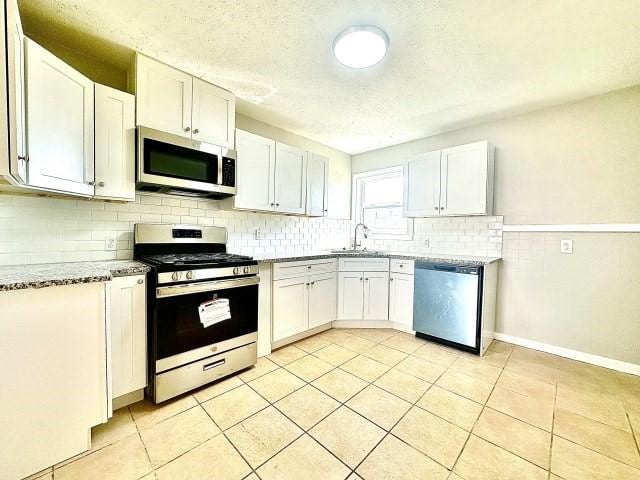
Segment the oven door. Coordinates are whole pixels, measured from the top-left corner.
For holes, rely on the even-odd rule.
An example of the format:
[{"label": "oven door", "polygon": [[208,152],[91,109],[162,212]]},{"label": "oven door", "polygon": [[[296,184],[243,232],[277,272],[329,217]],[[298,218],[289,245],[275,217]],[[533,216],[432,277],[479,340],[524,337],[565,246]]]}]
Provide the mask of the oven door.
[{"label": "oven door", "polygon": [[[156,288],[156,296],[153,319],[155,364],[155,371],[158,373],[234,348],[257,341],[258,303],[258,277],[253,276],[171,286]],[[215,298],[228,299],[231,318],[206,326],[201,322],[199,306]]]}]

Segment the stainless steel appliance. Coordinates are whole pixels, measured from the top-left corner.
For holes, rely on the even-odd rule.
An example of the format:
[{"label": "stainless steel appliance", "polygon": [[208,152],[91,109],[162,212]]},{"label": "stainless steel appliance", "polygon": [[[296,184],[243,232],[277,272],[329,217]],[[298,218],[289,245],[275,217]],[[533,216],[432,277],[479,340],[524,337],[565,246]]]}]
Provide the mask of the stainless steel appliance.
[{"label": "stainless steel appliance", "polygon": [[216,198],[223,198],[236,194],[236,152],[233,150],[144,127],[137,127],[137,190]]},{"label": "stainless steel appliance", "polygon": [[[148,369],[149,377],[148,396],[158,403],[255,364],[257,359],[258,286],[259,282],[257,261],[249,257],[226,253],[226,229],[218,227],[148,224],[136,224],[134,231],[134,257],[152,267],[148,283]],[[228,304],[229,317],[211,324],[203,320],[203,308],[214,299]]]},{"label": "stainless steel appliance", "polygon": [[480,353],[481,346],[483,273],[483,266],[460,263],[438,263],[415,261],[413,327],[417,336],[475,353]]}]

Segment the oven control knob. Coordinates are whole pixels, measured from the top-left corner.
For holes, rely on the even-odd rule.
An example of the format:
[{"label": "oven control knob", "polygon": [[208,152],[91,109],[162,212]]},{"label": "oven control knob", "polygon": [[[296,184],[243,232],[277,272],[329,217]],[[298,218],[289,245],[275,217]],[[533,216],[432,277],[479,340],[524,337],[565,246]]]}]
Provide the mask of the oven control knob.
[{"label": "oven control knob", "polygon": [[238,275],[240,272],[240,268],[238,267],[234,267],[233,269],[233,273],[234,275]]},{"label": "oven control knob", "polygon": [[171,277],[172,279],[172,280],[176,281],[180,280],[181,276],[181,272],[173,272]]},{"label": "oven control knob", "polygon": [[247,274],[250,273],[250,268],[249,266],[245,266],[243,269],[243,273]]},{"label": "oven control knob", "polygon": [[193,279],[193,275],[194,276],[192,271],[188,271],[186,274],[186,279],[190,280]]}]

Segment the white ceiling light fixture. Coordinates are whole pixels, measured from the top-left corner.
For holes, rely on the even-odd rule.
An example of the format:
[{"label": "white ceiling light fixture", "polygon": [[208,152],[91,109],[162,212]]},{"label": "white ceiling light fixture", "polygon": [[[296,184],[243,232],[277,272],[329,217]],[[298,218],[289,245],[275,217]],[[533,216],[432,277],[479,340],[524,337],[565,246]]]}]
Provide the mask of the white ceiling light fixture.
[{"label": "white ceiling light fixture", "polygon": [[379,28],[374,26],[352,26],[340,33],[336,38],[333,45],[334,54],[340,63],[346,66],[357,69],[366,68],[375,65],[383,59],[386,53],[389,43],[389,39],[385,32]]}]

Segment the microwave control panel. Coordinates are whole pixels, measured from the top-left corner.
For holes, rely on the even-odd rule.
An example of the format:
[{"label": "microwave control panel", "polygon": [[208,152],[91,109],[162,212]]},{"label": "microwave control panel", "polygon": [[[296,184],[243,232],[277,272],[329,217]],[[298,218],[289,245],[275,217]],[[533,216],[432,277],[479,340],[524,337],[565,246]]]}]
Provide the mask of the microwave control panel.
[{"label": "microwave control panel", "polygon": [[235,187],[235,160],[230,158],[222,158],[222,185],[226,186]]}]

